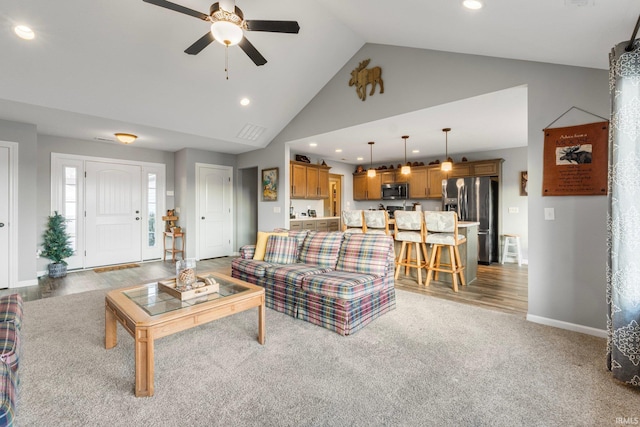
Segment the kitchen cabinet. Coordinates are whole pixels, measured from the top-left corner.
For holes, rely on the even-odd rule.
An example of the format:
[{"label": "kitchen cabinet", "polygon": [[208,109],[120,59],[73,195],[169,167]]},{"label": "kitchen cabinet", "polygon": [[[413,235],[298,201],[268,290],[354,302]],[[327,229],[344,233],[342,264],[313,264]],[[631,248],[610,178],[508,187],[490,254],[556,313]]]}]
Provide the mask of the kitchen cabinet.
[{"label": "kitchen cabinet", "polygon": [[291,220],[289,225],[290,230],[299,230],[322,231],[339,231],[340,227],[340,219],[336,217],[329,217],[325,218],[310,218],[302,220]]},{"label": "kitchen cabinet", "polygon": [[468,176],[500,176],[501,166],[503,159],[496,159],[492,160],[473,162],[473,173]]},{"label": "kitchen cabinet", "polygon": [[442,198],[442,180],[448,178],[448,174],[440,169],[440,164],[435,167],[428,168],[428,187],[427,198]]},{"label": "kitchen cabinet", "polygon": [[396,182],[396,174],[394,169],[393,171],[377,172],[380,176],[381,181],[381,185],[384,184],[392,184]]},{"label": "kitchen cabinet", "polygon": [[381,174],[377,173],[375,177],[368,177],[366,171],[361,173],[357,173],[353,175],[353,196],[354,200],[381,200]]},{"label": "kitchen cabinet", "polygon": [[300,162],[290,161],[291,199],[322,199],[329,198],[329,171],[330,167],[322,165],[312,165]]},{"label": "kitchen cabinet", "polygon": [[429,184],[428,169],[425,167],[412,167],[408,182],[409,184],[409,199],[423,199],[427,197],[428,193]]},{"label": "kitchen cabinet", "polygon": [[472,166],[465,163],[454,163],[452,170],[449,174],[449,178],[453,178],[464,177],[474,176],[472,172]]}]

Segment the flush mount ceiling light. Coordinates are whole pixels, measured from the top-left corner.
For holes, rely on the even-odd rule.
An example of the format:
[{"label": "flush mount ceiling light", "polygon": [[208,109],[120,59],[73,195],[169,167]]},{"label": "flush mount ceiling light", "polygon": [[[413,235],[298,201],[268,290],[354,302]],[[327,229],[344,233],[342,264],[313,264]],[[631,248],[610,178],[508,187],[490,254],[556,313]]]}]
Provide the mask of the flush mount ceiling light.
[{"label": "flush mount ceiling light", "polygon": [[483,2],[479,0],[464,0],[463,2],[463,6],[469,9],[473,10],[477,10],[482,8],[483,6]]},{"label": "flush mount ceiling light", "polygon": [[242,98],[240,101],[240,104],[243,106],[248,106],[250,103],[251,102],[250,99],[246,98]]},{"label": "flush mount ceiling light", "polygon": [[410,136],[406,135],[401,137],[404,139],[404,155],[405,153],[404,159],[404,163],[402,167],[401,168],[401,174],[405,175],[410,174],[411,170],[411,168],[407,163],[406,150],[406,146],[407,140]]},{"label": "flush mount ceiling light", "polygon": [[14,27],[14,32],[21,38],[25,40],[32,40],[35,38],[35,34],[32,29],[27,26],[23,25],[16,25],[18,26]]},{"label": "flush mount ceiling light", "polygon": [[375,143],[375,142],[372,141],[367,143],[370,145],[371,159],[370,167],[367,172],[367,176],[371,178],[376,176],[376,171],[372,166],[372,148]]},{"label": "flush mount ceiling light", "polygon": [[316,147],[317,145],[317,143],[313,142],[309,143],[309,146],[312,147]]},{"label": "flush mount ceiling light", "polygon": [[123,133],[115,133],[114,135],[118,141],[124,144],[130,144],[134,142],[137,138],[137,136],[133,134]]},{"label": "flush mount ceiling light", "polygon": [[442,131],[445,132],[445,159],[441,164],[441,171],[448,172],[452,170],[452,161],[448,156],[448,132],[451,131],[451,128],[443,128]]}]

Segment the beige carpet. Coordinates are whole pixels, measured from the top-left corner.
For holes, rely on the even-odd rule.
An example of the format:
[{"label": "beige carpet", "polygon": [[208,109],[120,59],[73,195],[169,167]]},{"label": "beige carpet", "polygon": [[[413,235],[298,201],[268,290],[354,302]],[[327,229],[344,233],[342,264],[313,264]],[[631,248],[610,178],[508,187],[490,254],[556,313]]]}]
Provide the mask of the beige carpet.
[{"label": "beige carpet", "polygon": [[640,417],[640,392],[614,381],[605,368],[605,340],[536,324],[515,316],[398,290],[398,307],[349,338],[343,336],[268,309],[266,346],[257,343],[257,309],[241,313],[157,341],[155,349],[155,397],[134,398],[134,352],[132,338],[119,326],[119,344],[112,350],[104,350],[104,290],[26,302],[23,332],[23,352],[20,362],[21,382],[17,421],[19,426],[512,426],[616,426],[616,417]]}]

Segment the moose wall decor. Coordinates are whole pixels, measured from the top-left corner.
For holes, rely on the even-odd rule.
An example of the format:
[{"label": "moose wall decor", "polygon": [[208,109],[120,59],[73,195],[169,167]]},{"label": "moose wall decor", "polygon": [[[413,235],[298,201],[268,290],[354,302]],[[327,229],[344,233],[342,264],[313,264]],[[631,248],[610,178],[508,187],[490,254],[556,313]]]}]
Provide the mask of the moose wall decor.
[{"label": "moose wall decor", "polygon": [[585,145],[588,150],[584,149],[582,145],[576,145],[559,149],[561,150],[560,161],[565,161],[570,163],[579,164],[588,164],[592,162],[592,158],[591,145]]},{"label": "moose wall decor", "polygon": [[378,83],[380,86],[380,94],[384,93],[384,84],[381,76],[382,72],[381,67],[378,66],[370,68],[365,68],[370,64],[370,59],[365,59],[355,69],[351,71],[351,77],[349,81],[349,87],[356,85],[356,92],[359,98],[363,101],[365,101],[367,96],[366,91],[369,84],[372,86],[369,95],[373,97]]}]

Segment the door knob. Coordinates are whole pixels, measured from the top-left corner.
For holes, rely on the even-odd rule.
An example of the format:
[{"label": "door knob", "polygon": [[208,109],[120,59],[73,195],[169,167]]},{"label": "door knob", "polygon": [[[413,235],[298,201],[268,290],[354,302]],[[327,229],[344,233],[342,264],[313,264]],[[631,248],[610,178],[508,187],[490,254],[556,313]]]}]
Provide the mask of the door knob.
[{"label": "door knob", "polygon": [[137,211],[134,213],[139,214],[139,210],[135,210]]},{"label": "door knob", "polygon": [[138,217],[134,218],[137,220],[140,220],[140,218]]},{"label": "door knob", "polygon": [[202,216],[201,219],[204,220],[205,218],[206,217]]},{"label": "door knob", "polygon": [[6,225],[4,223],[0,223],[0,228],[4,227]]}]

